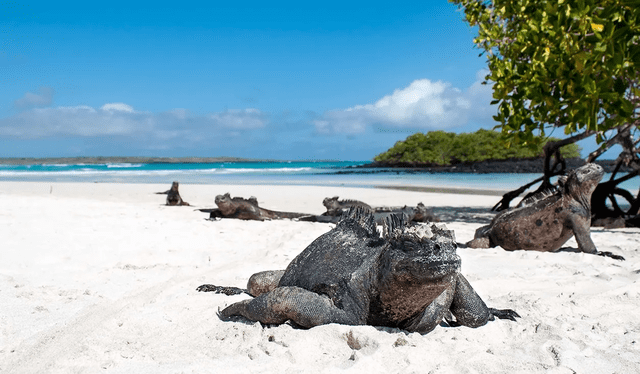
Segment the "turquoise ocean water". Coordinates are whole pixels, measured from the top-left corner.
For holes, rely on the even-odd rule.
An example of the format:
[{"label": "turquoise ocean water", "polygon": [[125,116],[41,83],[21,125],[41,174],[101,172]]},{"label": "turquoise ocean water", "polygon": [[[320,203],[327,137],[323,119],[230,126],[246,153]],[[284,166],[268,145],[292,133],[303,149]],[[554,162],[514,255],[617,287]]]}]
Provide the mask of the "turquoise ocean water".
[{"label": "turquoise ocean water", "polygon": [[[385,186],[445,187],[497,190],[504,191],[515,189],[528,182],[538,178],[540,174],[519,174],[499,173],[491,174],[414,172],[398,169],[353,168],[367,162],[347,161],[325,162],[293,162],[233,162],[202,164],[179,163],[175,164],[128,164],[124,163],[108,164],[0,165],[0,181],[82,182],[95,183],[153,183],[166,184],[176,180],[182,183],[205,184],[272,184],[368,187]],[[634,178],[623,186],[636,194],[640,183],[640,178]]]}]

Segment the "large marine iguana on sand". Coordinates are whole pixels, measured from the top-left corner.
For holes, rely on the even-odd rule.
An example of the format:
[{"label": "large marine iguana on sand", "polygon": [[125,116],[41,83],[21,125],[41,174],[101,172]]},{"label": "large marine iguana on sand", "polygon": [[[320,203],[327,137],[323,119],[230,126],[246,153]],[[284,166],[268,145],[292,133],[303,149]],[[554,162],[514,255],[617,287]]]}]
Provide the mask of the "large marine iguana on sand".
[{"label": "large marine iguana on sand", "polygon": [[[445,319],[452,325],[479,327],[496,318],[515,320],[519,315],[511,309],[500,310],[487,307],[460,272],[461,259],[456,253],[454,233],[441,224],[409,226],[395,216],[390,217],[384,226],[382,237],[378,232],[373,215],[362,208],[352,208],[334,229],[316,239],[282,271],[270,271],[254,274],[249,281],[247,290],[254,298],[232,304],[218,313],[223,320],[236,315],[267,324],[281,324],[288,320],[306,328],[332,323],[397,327],[411,332],[428,333]],[[202,285],[197,291],[212,291],[230,294],[244,292],[239,288]]]},{"label": "large marine iguana on sand", "polygon": [[233,218],[245,220],[257,220],[261,221],[275,219],[297,218],[309,215],[302,213],[282,212],[269,210],[259,207],[257,199],[253,196],[248,199],[237,197],[231,198],[230,193],[216,196],[215,202],[218,207],[217,209],[200,209],[200,211],[210,213],[210,219],[221,218]]},{"label": "large marine iguana on sand", "polygon": [[572,170],[565,176],[559,178],[557,186],[552,189],[523,200],[517,207],[503,211],[495,216],[490,224],[477,229],[473,240],[466,245],[473,248],[486,248],[498,246],[510,251],[517,250],[556,251],[574,235],[579,248],[582,252],[601,255],[623,260],[623,257],[607,252],[598,251],[590,236],[591,208],[591,196],[602,177],[604,173],[603,168],[596,164],[587,164],[579,168]]},{"label": "large marine iguana on sand", "polygon": [[189,206],[190,204],[182,200],[178,190],[179,186],[179,182],[174,181],[170,189],[164,192],[159,192],[155,194],[167,194],[166,205],[171,206]]}]

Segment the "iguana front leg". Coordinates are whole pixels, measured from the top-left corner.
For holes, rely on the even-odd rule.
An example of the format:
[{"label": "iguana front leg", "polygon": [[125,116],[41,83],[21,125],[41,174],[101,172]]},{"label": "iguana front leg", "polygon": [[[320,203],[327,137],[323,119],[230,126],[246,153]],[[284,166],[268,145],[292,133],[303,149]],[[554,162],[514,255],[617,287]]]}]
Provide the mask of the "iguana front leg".
[{"label": "iguana front leg", "polygon": [[449,313],[449,307],[451,304],[454,293],[454,287],[448,287],[435,299],[429,305],[417,318],[401,327],[404,329],[411,332],[417,332],[421,334],[426,334],[433,330],[443,319]]},{"label": "iguana front leg", "polygon": [[602,251],[598,251],[590,235],[590,217],[588,220],[581,217],[572,221],[572,228],[574,235],[576,241],[578,245],[578,249],[583,252],[597,255],[605,257],[609,257],[618,260],[625,260],[624,256],[617,255],[607,251],[603,252]]},{"label": "iguana front leg", "polygon": [[295,286],[279,287],[269,292],[252,299],[242,301],[231,305],[219,312],[220,318],[227,319],[232,316],[242,316],[253,321],[259,321],[266,324],[280,324],[290,320],[303,327],[309,328],[320,325],[334,323],[353,325],[363,324],[367,321],[354,314],[347,312],[335,306],[330,298]]},{"label": "iguana front leg", "polygon": [[278,286],[279,282],[285,271],[286,270],[270,270],[256,273],[251,276],[247,284],[247,289],[249,294],[255,297],[268,292],[274,289]]},{"label": "iguana front leg", "polygon": [[492,248],[491,238],[490,240],[491,225],[484,225],[475,230],[474,239],[466,243],[466,246],[472,248]]},{"label": "iguana front leg", "polygon": [[501,310],[487,307],[485,303],[475,291],[463,275],[458,274],[455,291],[450,309],[451,313],[455,316],[458,324],[474,328],[485,325],[488,321],[492,321],[496,317],[503,319],[509,319],[515,321],[515,317],[520,317],[515,311],[508,309]]},{"label": "iguana front leg", "polygon": [[597,254],[597,249],[595,245],[590,236],[590,218],[588,222],[587,219],[580,216],[579,218],[575,218],[571,220],[572,227],[571,228],[574,234],[575,239],[578,245],[578,249],[583,252],[593,254]]}]

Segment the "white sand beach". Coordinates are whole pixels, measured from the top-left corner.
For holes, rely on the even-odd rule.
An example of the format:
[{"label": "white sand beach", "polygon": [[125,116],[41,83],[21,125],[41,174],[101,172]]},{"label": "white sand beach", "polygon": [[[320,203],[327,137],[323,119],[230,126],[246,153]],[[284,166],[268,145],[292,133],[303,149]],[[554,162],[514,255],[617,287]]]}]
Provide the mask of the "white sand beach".
[{"label": "white sand beach", "polygon": [[[396,329],[367,326],[326,325],[306,330],[287,325],[264,327],[258,323],[222,322],[216,315],[217,310],[249,296],[229,296],[195,291],[203,283],[244,287],[250,275],[260,270],[282,269],[315,238],[331,229],[333,225],[286,220],[261,222],[233,220],[208,221],[196,208],[215,208],[214,196],[227,192],[242,197],[256,196],[263,207],[274,210],[322,214],[322,198],[334,196],[361,200],[376,206],[406,205],[492,207],[500,196],[427,193],[375,189],[293,186],[179,185],[181,196],[193,206],[164,207],[165,195],[153,194],[170,188],[170,181],[163,185],[134,184],[0,182],[0,373],[315,373],[320,372],[419,373],[640,373],[640,229],[592,229],[592,238],[600,250],[623,255],[626,261],[573,252],[547,253],[459,248],[463,273],[489,307],[514,309],[522,316],[517,322],[497,320],[477,329],[441,326],[425,336]],[[478,223],[445,222],[462,244],[472,238]],[[573,238],[567,245],[577,247]]]}]

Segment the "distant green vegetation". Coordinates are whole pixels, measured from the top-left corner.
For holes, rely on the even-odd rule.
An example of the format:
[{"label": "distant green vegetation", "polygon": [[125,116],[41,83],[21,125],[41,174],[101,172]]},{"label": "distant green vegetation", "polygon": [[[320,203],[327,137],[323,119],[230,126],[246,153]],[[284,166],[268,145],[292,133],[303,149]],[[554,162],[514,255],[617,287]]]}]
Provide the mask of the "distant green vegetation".
[{"label": "distant green vegetation", "polygon": [[[549,138],[541,144],[530,147],[514,144],[506,145],[499,132],[481,129],[473,133],[464,133],[458,134],[441,131],[433,131],[425,134],[421,133],[413,134],[403,141],[398,141],[391,149],[373,158],[378,162],[427,164],[438,165],[449,165],[462,162],[473,162],[487,160],[498,160],[514,158],[529,158],[542,157],[542,148],[547,141],[560,139],[554,138]],[[561,148],[561,153],[565,158],[580,157],[580,147],[574,143]]]}]

